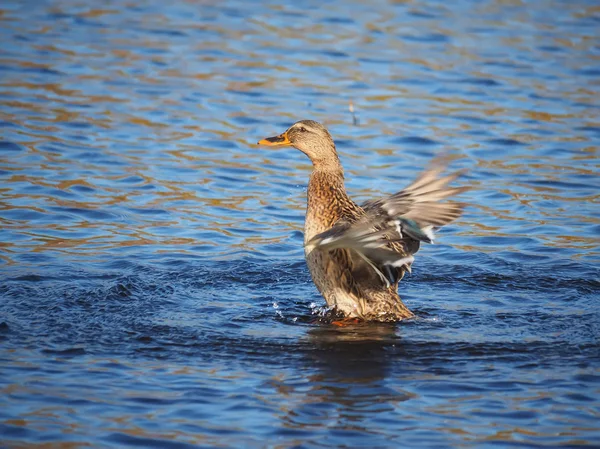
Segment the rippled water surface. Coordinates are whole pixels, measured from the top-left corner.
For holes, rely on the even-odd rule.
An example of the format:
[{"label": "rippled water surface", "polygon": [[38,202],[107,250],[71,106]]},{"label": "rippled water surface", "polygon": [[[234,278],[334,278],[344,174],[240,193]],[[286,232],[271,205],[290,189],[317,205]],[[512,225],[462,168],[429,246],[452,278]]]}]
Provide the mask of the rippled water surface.
[{"label": "rippled water surface", "polygon": [[[488,1],[230,2],[133,0],[101,2],[8,0],[0,5],[0,436],[5,447],[399,447],[600,445],[600,210],[599,206],[600,84],[600,7],[593,1]],[[299,151],[261,148],[253,144],[304,117],[324,122],[336,138],[350,192],[358,201],[399,190],[436,154],[450,153],[453,168],[469,170],[462,182],[475,187],[463,197],[470,205],[462,219],[441,231],[438,244],[423,248],[399,292],[418,318],[394,325],[358,325],[341,328],[317,322],[324,303],[309,278],[302,251],[302,230],[309,163]]]}]

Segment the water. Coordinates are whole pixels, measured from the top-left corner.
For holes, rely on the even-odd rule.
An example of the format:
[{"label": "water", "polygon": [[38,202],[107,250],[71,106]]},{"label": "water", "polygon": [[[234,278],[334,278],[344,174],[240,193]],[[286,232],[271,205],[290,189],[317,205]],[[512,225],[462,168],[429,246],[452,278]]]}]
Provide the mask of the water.
[{"label": "water", "polygon": [[[52,2],[4,2],[0,8],[0,187],[0,439],[5,447],[337,447],[600,446],[599,178],[600,112],[600,10],[594,2],[568,1],[350,2],[221,2],[112,1],[106,4],[60,0]],[[253,143],[307,117],[324,122],[336,138],[352,195],[359,201],[401,189],[435,154],[450,153],[453,168],[469,170],[463,182],[476,187],[463,198],[472,205],[460,220],[440,233],[439,243],[420,250],[412,274],[401,283],[401,296],[418,317],[396,325],[366,325],[337,328],[317,322],[324,305],[303,264],[302,233],[308,162],[300,152],[256,147]],[[349,103],[354,104],[358,124],[354,126]]]}]

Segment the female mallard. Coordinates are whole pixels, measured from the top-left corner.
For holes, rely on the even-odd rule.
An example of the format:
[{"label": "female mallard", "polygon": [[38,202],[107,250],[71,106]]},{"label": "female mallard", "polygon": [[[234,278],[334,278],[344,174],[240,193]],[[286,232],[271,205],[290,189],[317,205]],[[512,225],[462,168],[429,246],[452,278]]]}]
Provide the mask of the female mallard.
[{"label": "female mallard", "polygon": [[450,223],[461,215],[464,204],[438,201],[465,191],[468,187],[448,187],[449,183],[458,177],[460,173],[439,177],[445,167],[435,166],[424,172],[411,184],[402,191],[381,199],[369,201],[359,206],[348,197],[344,185],[344,177],[333,139],[324,126],[312,120],[304,120],[295,123],[281,135],[260,140],[258,144],[273,146],[292,146],[306,154],[312,162],[313,168],[308,185],[307,208],[304,231],[305,254],[308,267],[314,282],[331,309],[349,319],[384,321],[394,321],[414,316],[398,297],[397,287],[405,272],[410,271],[412,262],[421,242],[433,243],[433,229]]}]

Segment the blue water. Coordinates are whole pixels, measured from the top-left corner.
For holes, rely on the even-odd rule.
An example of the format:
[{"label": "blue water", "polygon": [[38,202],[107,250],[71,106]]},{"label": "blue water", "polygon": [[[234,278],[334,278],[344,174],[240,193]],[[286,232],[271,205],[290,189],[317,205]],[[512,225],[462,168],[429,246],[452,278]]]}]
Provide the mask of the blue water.
[{"label": "blue water", "polygon": [[[297,447],[528,447],[600,445],[600,28],[600,10],[594,1],[340,2],[206,2],[112,1],[105,4],[69,0],[8,2],[0,6],[0,443],[6,447]],[[302,231],[309,164],[295,149],[274,150],[253,145],[258,139],[278,133],[300,118],[322,121],[335,137],[352,197],[360,201],[402,189],[436,154],[450,154],[452,168],[468,170],[461,183],[475,187],[462,198],[470,204],[463,218],[440,231],[437,244],[423,247],[400,289],[402,298],[418,317],[398,324],[370,324],[338,328],[318,321],[325,307],[307,272],[302,251]]]}]

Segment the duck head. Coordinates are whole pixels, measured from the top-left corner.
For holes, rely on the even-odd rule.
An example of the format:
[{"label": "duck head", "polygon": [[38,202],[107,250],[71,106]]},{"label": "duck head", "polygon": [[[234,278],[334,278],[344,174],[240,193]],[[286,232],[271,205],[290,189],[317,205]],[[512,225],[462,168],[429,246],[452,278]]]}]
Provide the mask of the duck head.
[{"label": "duck head", "polygon": [[308,156],[316,168],[323,168],[332,166],[339,167],[339,160],[336,151],[334,142],[330,134],[324,126],[317,122],[312,120],[302,120],[295,123],[291,126],[283,133],[279,135],[263,139],[258,142],[259,145],[276,146],[291,146],[299,150]]}]

